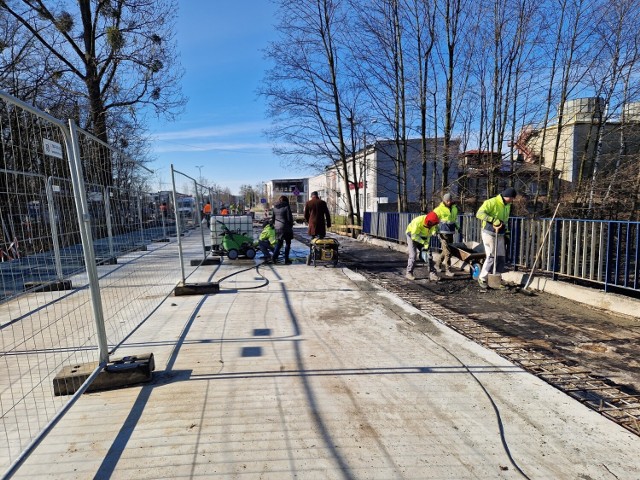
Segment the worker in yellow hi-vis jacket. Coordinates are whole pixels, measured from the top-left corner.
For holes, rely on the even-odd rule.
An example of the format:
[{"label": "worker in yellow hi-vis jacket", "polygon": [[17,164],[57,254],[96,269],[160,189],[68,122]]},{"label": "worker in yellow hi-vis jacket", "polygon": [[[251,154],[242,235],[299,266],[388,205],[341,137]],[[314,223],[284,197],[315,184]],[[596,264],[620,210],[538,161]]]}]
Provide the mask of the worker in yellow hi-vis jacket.
[{"label": "worker in yellow hi-vis jacket", "polygon": [[439,273],[443,264],[445,269],[445,275],[452,278],[455,274],[450,270],[451,262],[451,253],[449,245],[453,242],[454,232],[460,228],[457,222],[458,214],[458,209],[451,194],[445,193],[441,202],[434,210],[439,219],[439,230],[438,235],[441,246],[441,253],[435,267]]},{"label": "worker in yellow hi-vis jacket", "polygon": [[496,273],[503,273],[506,261],[506,257],[505,236],[508,235],[508,222],[512,203],[517,194],[514,188],[508,187],[502,193],[485,201],[477,212],[476,217],[482,221],[482,228],[481,235],[484,246],[486,258],[480,274],[478,278],[478,282],[481,288],[486,289],[487,287],[486,277],[493,271],[494,261],[496,265]]},{"label": "worker in yellow hi-vis jacket", "polygon": [[[415,280],[413,273],[416,261],[416,254],[423,250],[428,250],[431,236],[437,232],[438,218],[436,212],[431,212],[426,215],[422,215],[417,217],[410,222],[406,230],[407,243],[408,247],[408,261],[406,273],[406,278],[410,280]],[[429,276],[429,280],[436,282],[439,278],[434,268],[430,251],[428,261],[430,271]]]}]

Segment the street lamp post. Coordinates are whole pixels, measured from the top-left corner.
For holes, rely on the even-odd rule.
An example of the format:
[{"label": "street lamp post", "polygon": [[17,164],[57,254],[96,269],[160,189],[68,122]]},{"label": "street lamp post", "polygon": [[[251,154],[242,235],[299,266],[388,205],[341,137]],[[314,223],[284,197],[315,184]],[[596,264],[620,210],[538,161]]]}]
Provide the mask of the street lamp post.
[{"label": "street lamp post", "polygon": [[201,184],[202,182],[202,174],[201,172],[204,165],[198,165],[195,167],[199,169],[199,178],[198,180]]}]

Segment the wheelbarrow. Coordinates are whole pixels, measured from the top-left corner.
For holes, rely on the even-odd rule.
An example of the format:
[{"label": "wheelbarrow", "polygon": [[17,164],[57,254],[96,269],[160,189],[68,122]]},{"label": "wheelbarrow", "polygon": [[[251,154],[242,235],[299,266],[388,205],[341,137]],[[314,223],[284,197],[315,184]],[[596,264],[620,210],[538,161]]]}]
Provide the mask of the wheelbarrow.
[{"label": "wheelbarrow", "polygon": [[450,251],[453,256],[459,259],[463,262],[462,268],[467,265],[470,267],[473,278],[477,279],[479,275],[486,256],[483,245],[477,242],[458,242],[449,244]]}]

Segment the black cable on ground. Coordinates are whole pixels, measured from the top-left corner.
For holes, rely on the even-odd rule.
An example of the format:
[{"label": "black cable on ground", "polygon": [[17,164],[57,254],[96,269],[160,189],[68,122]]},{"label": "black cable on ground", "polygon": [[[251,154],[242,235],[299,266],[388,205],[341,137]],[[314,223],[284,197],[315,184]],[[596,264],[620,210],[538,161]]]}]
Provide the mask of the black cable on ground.
[{"label": "black cable on ground", "polygon": [[[432,342],[450,355],[467,371],[480,387],[490,402],[494,410],[500,434],[501,441],[504,450],[511,464],[516,470],[519,473],[527,480],[531,479],[519,466],[511,454],[506,438],[504,427],[499,409],[492,397],[483,384],[477,377],[461,359],[448,349],[438,342],[431,336],[424,332],[420,332]],[[405,321],[398,313],[394,312],[401,320]],[[371,297],[373,296],[368,292],[364,292]]]},{"label": "black cable on ground", "polygon": [[269,281],[260,271],[260,267],[266,263],[264,262],[259,264],[240,270],[234,272],[218,280],[218,284],[220,284],[225,280],[234,276],[238,274],[246,272],[255,268],[256,272],[260,277],[264,279],[264,283],[256,286],[248,287],[235,288],[234,290],[248,290],[261,288],[265,287],[269,285]]},{"label": "black cable on ground", "polygon": [[477,383],[485,394],[492,406],[494,410],[500,434],[501,441],[505,452],[511,464],[525,479],[530,480],[526,473],[521,469],[512,456],[508,445],[500,412],[491,395],[481,381],[477,377],[468,367],[465,363],[460,360],[454,353],[436,341],[429,335],[425,333],[424,335],[458,361],[462,367],[466,370]]}]

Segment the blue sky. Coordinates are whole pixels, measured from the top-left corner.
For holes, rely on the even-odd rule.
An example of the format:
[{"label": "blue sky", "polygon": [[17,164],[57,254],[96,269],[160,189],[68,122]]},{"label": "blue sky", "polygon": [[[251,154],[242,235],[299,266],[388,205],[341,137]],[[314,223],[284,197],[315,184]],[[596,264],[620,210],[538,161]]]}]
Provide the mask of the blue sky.
[{"label": "blue sky", "polygon": [[[269,64],[264,60],[262,51],[276,35],[273,27],[275,6],[268,0],[246,0],[239,2],[219,0],[180,0],[176,30],[181,62],[186,72],[183,78],[183,92],[189,99],[185,112],[174,124],[155,120],[150,126],[153,154],[158,160],[150,166],[161,180],[154,180],[151,186],[160,189],[159,181],[163,182],[162,189],[170,188],[170,163],[175,168],[196,178],[202,177],[223,187],[229,187],[232,193],[238,193],[240,185],[247,184],[254,186],[266,180],[305,174],[281,167],[280,158],[272,154],[269,140],[261,133],[269,126],[264,99],[258,97],[256,92]],[[177,178],[177,186],[180,190],[185,182]]]}]

